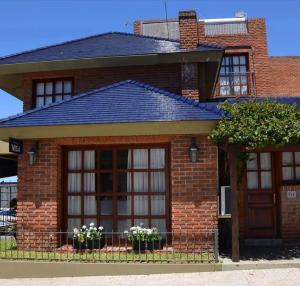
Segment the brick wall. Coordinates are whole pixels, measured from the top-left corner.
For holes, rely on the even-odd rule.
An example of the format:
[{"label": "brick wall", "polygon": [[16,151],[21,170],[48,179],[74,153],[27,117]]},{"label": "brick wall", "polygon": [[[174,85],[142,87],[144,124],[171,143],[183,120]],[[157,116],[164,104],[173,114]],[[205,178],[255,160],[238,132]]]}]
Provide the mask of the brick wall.
[{"label": "brick wall", "polygon": [[32,91],[33,86],[32,81],[38,79],[42,79],[68,77],[74,78],[74,92],[77,94],[90,90],[102,87],[109,84],[128,79],[135,80],[155,86],[177,94],[181,94],[181,68],[180,64],[167,64],[163,65],[143,66],[103,68],[59,71],[28,73],[23,75],[23,86],[24,110],[31,109],[33,104]]},{"label": "brick wall", "polygon": [[[281,226],[281,230],[282,238],[289,238],[287,239],[296,238],[300,238],[300,186],[298,185],[296,186],[282,186],[281,189],[281,222],[280,220]],[[296,191],[296,198],[287,198],[287,191]]]},{"label": "brick wall", "polygon": [[269,57],[269,72],[271,79],[271,86],[270,95],[277,96],[300,96],[300,56],[286,56],[282,57]]},{"label": "brick wall", "polygon": [[[159,143],[169,143],[171,147],[171,174],[170,178],[171,188],[170,200],[171,220],[171,228],[176,231],[207,232],[209,236],[211,231],[217,227],[217,162],[216,148],[206,136],[197,136],[197,143],[200,149],[199,162],[191,163],[188,156],[188,149],[191,143],[191,136],[134,136],[132,137],[99,137],[81,138],[47,139],[39,141],[39,149],[36,163],[30,167],[28,163],[28,151],[35,142],[24,140],[24,154],[19,157],[18,205],[18,211],[17,228],[19,232],[18,239],[20,247],[24,244],[33,243],[38,249],[41,245],[43,240],[41,234],[39,239],[23,240],[22,233],[33,231],[60,231],[62,214],[62,193],[61,182],[62,164],[61,160],[62,146],[67,145],[97,145]],[[212,247],[212,240],[207,243]]]}]

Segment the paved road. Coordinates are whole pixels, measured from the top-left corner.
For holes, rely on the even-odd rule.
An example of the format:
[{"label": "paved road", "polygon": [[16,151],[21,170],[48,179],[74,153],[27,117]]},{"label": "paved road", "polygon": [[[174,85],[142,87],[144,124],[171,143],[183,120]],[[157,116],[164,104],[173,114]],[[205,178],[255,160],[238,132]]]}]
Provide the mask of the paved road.
[{"label": "paved road", "polygon": [[94,277],[66,278],[32,279],[0,279],[0,285],[7,286],[60,286],[69,285],[84,286],[88,285],[95,286],[133,286],[137,285],[150,286],[200,286],[198,285],[213,286],[221,285],[224,286],[246,286],[250,285],[267,286],[300,286],[300,269],[295,269],[291,268],[289,269],[253,270],[220,272],[215,272],[183,274],[148,275],[130,276],[118,276]]}]

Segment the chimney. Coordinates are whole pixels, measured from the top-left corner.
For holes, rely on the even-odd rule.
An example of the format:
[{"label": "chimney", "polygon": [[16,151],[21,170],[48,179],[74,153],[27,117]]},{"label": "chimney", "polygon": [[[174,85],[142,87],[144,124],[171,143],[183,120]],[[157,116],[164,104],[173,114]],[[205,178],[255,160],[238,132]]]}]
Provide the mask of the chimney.
[{"label": "chimney", "polygon": [[197,16],[196,12],[192,10],[193,11],[180,11],[179,14],[179,21],[180,41],[180,47],[183,49],[193,49],[197,48],[198,42],[198,33],[197,20]]}]

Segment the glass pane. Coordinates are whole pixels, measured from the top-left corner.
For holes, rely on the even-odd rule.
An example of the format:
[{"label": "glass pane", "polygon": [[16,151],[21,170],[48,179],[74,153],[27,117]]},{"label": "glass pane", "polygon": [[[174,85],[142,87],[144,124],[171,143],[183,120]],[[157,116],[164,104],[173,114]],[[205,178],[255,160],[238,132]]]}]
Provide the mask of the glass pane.
[{"label": "glass pane", "polygon": [[45,99],[45,104],[51,104],[52,102],[52,96],[46,96]]},{"label": "glass pane", "polygon": [[258,173],[256,172],[247,172],[247,185],[248,189],[258,189]]},{"label": "glass pane", "polygon": [[152,219],[151,223],[151,227],[155,227],[158,228],[159,232],[164,233],[167,231],[166,222],[166,220],[164,219]]},{"label": "glass pane", "polygon": [[94,192],[96,191],[95,184],[96,186],[95,177],[96,179],[95,173],[85,173],[84,176],[84,192]]},{"label": "glass pane", "polygon": [[300,180],[300,167],[296,167],[296,180]]},{"label": "glass pane", "polygon": [[150,167],[154,169],[155,168],[164,168],[165,166],[165,149],[151,149],[150,152]]},{"label": "glass pane", "polygon": [[61,95],[57,96],[55,96],[55,102],[62,101],[62,99],[63,99]]},{"label": "glass pane", "polygon": [[57,94],[61,94],[62,92],[62,81],[59,81],[55,83],[55,93]]},{"label": "glass pane", "polygon": [[95,215],[97,214],[97,210],[96,197],[94,196],[84,196],[84,214],[87,215]]},{"label": "glass pane", "polygon": [[140,226],[146,228],[150,227],[149,226],[149,220],[145,218],[143,219],[135,219],[134,222],[134,226]]},{"label": "glass pane", "polygon": [[283,167],[282,170],[282,174],[283,180],[287,181],[290,180],[294,180],[293,167]]},{"label": "glass pane", "polygon": [[118,150],[117,153],[117,168],[120,169],[130,169],[131,167],[131,151],[130,149],[128,150]]},{"label": "glass pane", "polygon": [[91,170],[95,169],[95,151],[84,151],[84,169],[87,170]]},{"label": "glass pane", "polygon": [[68,192],[80,192],[81,190],[81,174],[73,173],[69,173],[68,176]]},{"label": "glass pane", "polygon": [[81,151],[69,151],[68,154],[68,169],[71,170],[80,170],[81,168]]},{"label": "glass pane", "polygon": [[118,173],[117,176],[118,181],[117,182],[117,192],[131,192],[131,173]]},{"label": "glass pane", "polygon": [[239,63],[239,56],[232,56],[233,62],[234,65],[238,65]]},{"label": "glass pane", "polygon": [[271,170],[271,153],[260,153],[260,160],[261,170]]},{"label": "glass pane", "polygon": [[117,202],[118,215],[131,215],[131,196],[119,196]]},{"label": "glass pane", "polygon": [[146,149],[134,149],[133,152],[133,168],[136,169],[148,169],[148,150]]},{"label": "glass pane", "polygon": [[111,232],[113,231],[112,224],[112,220],[106,219],[101,219],[100,222],[100,226],[104,227],[103,228],[104,233],[105,231],[105,238],[107,238],[111,237]]},{"label": "glass pane", "polygon": [[89,227],[90,223],[94,223],[94,226],[97,226],[97,219],[95,218],[85,218],[84,221],[84,225],[87,227]]},{"label": "glass pane", "polygon": [[134,175],[134,192],[147,192],[148,190],[148,173],[146,172],[135,172]]},{"label": "glass pane", "polygon": [[36,88],[36,95],[44,95],[44,83],[37,83]]},{"label": "glass pane", "polygon": [[36,100],[36,107],[40,107],[44,105],[44,97],[37,97]]},{"label": "glass pane", "polygon": [[81,213],[81,197],[79,196],[68,196],[68,215],[80,215]]},{"label": "glass pane", "polygon": [[240,64],[242,65],[246,65],[246,56],[240,56]]},{"label": "glass pane", "polygon": [[110,150],[104,150],[100,152],[100,168],[103,169],[112,169],[113,163],[113,152]]},{"label": "glass pane", "polygon": [[101,215],[112,215],[112,197],[106,196],[102,196],[104,197],[100,197],[100,207],[101,207],[100,211]]},{"label": "glass pane", "polygon": [[264,171],[266,172],[261,172],[261,188],[264,189],[268,189],[272,188],[272,175],[271,171]]},{"label": "glass pane", "polygon": [[137,215],[148,215],[148,196],[134,196],[134,214]]},{"label": "glass pane", "polygon": [[151,175],[151,191],[154,192],[165,192],[165,173],[163,172],[152,172]]},{"label": "glass pane", "polygon": [[299,165],[298,164],[300,165],[300,152],[296,152],[294,153],[295,157],[295,164]]},{"label": "glass pane", "polygon": [[69,218],[68,221],[68,232],[70,232],[70,234],[68,234],[68,237],[73,237],[73,229],[76,228],[80,228],[81,226],[81,220],[78,218]]},{"label": "glass pane", "polygon": [[165,197],[163,196],[152,196],[151,199],[151,215],[165,215]]},{"label": "glass pane", "polygon": [[100,192],[112,192],[113,187],[112,183],[112,179],[113,177],[112,173],[102,173],[104,174],[100,174]]},{"label": "glass pane", "polygon": [[52,95],[53,93],[53,83],[51,82],[47,82],[46,85],[46,94],[48,95]]},{"label": "glass pane", "polygon": [[125,230],[129,230],[132,225],[131,224],[131,219],[126,219],[122,220],[118,220],[117,231],[123,234],[123,233]]},{"label": "glass pane", "polygon": [[289,165],[293,165],[293,152],[282,152],[282,163],[284,166]]},{"label": "glass pane", "polygon": [[248,153],[249,156],[247,162],[247,170],[257,170],[257,154],[255,153]]},{"label": "glass pane", "polygon": [[72,82],[70,81],[64,81],[64,93],[71,93],[72,91]]},{"label": "glass pane", "polygon": [[63,95],[63,99],[66,100],[71,98],[73,96],[69,95]]}]

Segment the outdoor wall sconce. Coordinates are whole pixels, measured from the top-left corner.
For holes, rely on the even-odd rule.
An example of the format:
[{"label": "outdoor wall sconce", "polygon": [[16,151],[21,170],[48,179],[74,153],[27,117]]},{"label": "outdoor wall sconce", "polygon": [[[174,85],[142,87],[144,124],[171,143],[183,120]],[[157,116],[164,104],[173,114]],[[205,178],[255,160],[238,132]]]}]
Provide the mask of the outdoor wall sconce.
[{"label": "outdoor wall sconce", "polygon": [[194,163],[198,161],[198,157],[199,149],[196,142],[196,138],[194,137],[192,137],[192,142],[190,147],[189,148],[189,153],[190,161]]},{"label": "outdoor wall sconce", "polygon": [[29,158],[29,164],[32,165],[36,162],[37,158],[38,149],[38,145],[39,144],[35,143],[28,152]]}]

